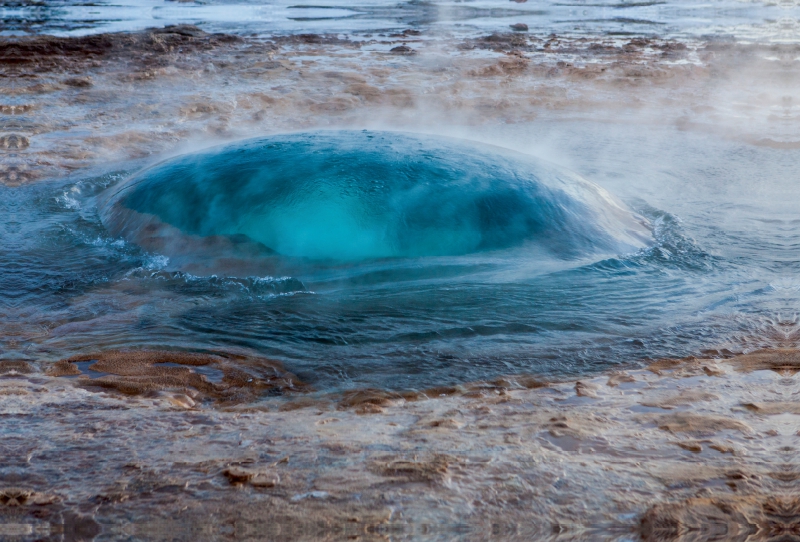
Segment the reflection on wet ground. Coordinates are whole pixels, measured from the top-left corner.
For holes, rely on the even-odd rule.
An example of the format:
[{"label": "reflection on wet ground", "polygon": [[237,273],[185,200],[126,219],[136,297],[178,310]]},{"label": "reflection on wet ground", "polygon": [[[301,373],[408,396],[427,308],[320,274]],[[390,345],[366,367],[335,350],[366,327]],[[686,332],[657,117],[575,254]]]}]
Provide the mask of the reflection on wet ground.
[{"label": "reflection on wet ground", "polygon": [[638,36],[672,38],[696,38],[704,36],[776,42],[793,40],[800,17],[800,8],[794,0],[771,2],[726,0],[707,3],[680,0],[638,1],[528,1],[454,0],[390,2],[364,0],[344,3],[328,0],[309,2],[290,0],[277,0],[267,3],[251,0],[172,1],[168,0],[104,0],[90,3],[66,0],[43,3],[9,0],[0,1],[0,32],[6,35],[27,34],[84,35],[104,32],[137,31],[147,28],[181,24],[199,25],[204,31],[260,35],[310,33],[373,33],[410,26],[417,29],[465,36],[488,32],[507,31],[512,24],[518,31],[569,36]]}]

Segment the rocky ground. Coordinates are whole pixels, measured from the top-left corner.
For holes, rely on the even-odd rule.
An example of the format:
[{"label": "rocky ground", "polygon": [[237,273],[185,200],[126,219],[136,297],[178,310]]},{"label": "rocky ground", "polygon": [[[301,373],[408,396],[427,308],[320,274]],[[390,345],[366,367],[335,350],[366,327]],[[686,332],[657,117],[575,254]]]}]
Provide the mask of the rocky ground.
[{"label": "rocky ground", "polygon": [[611,122],[649,122],[711,132],[761,145],[792,149],[800,145],[797,129],[798,46],[746,44],[724,41],[675,41],[639,38],[566,38],[515,32],[465,39],[421,34],[413,29],[398,34],[300,35],[248,38],[206,33],[192,26],[178,26],[138,33],[96,35],[79,38],[33,37],[7,39],[0,48],[0,174],[5,185],[15,185],[86,169],[252,135],[302,129],[340,127],[386,127],[450,133],[480,139],[486,132],[480,127],[525,123],[540,118],[589,118]]},{"label": "rocky ground", "polygon": [[[315,393],[274,362],[229,354],[101,353],[48,365],[4,360],[0,366],[0,413],[4,436],[0,444],[0,538],[19,540],[162,539],[372,539],[735,540],[794,540],[800,538],[797,445],[800,352],[775,350],[738,357],[657,362],[646,369],[608,374],[579,381],[551,383],[519,376],[456,387],[403,393],[363,390],[337,395]],[[512,32],[465,40],[430,36],[411,30],[391,35],[234,37],[183,26],[137,33],[68,38],[6,38],[0,47],[0,178],[8,187],[128,163],[255,134],[328,127],[392,127],[482,138],[483,128],[554,118],[666,124],[778,148],[797,148],[798,46],[628,38],[567,38]]]},{"label": "rocky ground", "polygon": [[[218,359],[116,353],[94,356],[100,364],[91,369],[68,361],[42,369],[31,364],[4,362],[0,382],[0,413],[4,426],[0,475],[0,535],[42,540],[137,539],[372,539],[561,540],[794,540],[800,529],[800,463],[797,459],[800,351],[773,350],[725,359],[661,360],[642,370],[619,372],[575,382],[548,383],[522,376],[405,394],[363,389],[334,395],[314,393],[297,386],[279,399],[245,397],[221,402],[201,391],[209,386],[230,389],[238,384],[230,380],[215,384],[196,371],[203,361],[217,363]],[[130,368],[173,360],[160,370],[185,369],[184,380],[147,388],[110,385],[91,371],[107,371],[119,381],[142,382],[143,374]]]}]

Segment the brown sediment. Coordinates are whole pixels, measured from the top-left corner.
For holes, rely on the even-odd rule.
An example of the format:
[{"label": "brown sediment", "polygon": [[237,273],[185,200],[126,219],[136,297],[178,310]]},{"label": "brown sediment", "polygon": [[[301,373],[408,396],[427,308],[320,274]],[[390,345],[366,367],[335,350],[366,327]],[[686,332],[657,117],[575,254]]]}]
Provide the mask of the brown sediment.
[{"label": "brown sediment", "polygon": [[546,387],[550,384],[540,377],[535,375],[520,374],[518,375],[510,375],[498,378],[493,380],[492,383],[500,387],[511,389],[537,389]]},{"label": "brown sediment", "polygon": [[[294,375],[286,371],[280,362],[266,358],[227,354],[212,354],[159,350],[117,351],[113,350],[76,356],[54,363],[46,373],[52,376],[73,376],[82,374],[75,362],[93,362],[87,370],[107,374],[98,378],[84,378],[77,381],[82,387],[111,389],[130,395],[139,395],[151,392],[187,392],[184,394],[167,393],[162,396],[176,406],[191,408],[199,396],[229,403],[251,402],[267,393],[306,392],[306,386]],[[207,376],[196,372],[191,368],[212,366],[223,374],[220,382],[210,382]],[[169,363],[177,366],[161,365]]]},{"label": "brown sediment", "polygon": [[800,352],[795,349],[779,349],[777,350],[766,350],[754,352],[736,357],[729,361],[739,370],[745,372],[750,372],[760,370],[770,370],[787,375],[793,375],[800,371]]},{"label": "brown sediment", "polygon": [[712,434],[725,430],[731,430],[740,431],[744,433],[752,433],[752,429],[745,423],[731,418],[720,416],[696,414],[689,412],[680,412],[673,414],[663,415],[658,418],[656,422],[659,428],[668,431],[675,433]]},{"label": "brown sediment", "polygon": [[[157,539],[188,528],[197,539],[221,535],[225,525],[237,525],[233,539],[268,536],[280,541],[376,535],[409,536],[426,526],[451,536],[448,525],[459,524],[463,536],[488,540],[501,524],[509,540],[631,540],[735,540],[747,525],[759,526],[749,540],[760,540],[764,531],[788,533],[798,521],[789,504],[799,497],[796,485],[800,475],[793,415],[800,391],[798,376],[774,371],[764,351],[752,372],[737,369],[748,357],[661,363],[658,372],[630,368],[623,374],[604,374],[540,386],[541,380],[520,375],[408,393],[372,389],[281,398],[262,395],[232,409],[212,400],[184,410],[173,407],[187,393],[184,387],[143,394],[95,393],[82,378],[67,380],[35,373],[0,377],[0,416],[25,418],[25,433],[0,443],[0,452],[11,469],[0,467],[0,487],[9,488],[8,501],[19,505],[0,507],[0,522],[29,523],[51,531],[66,530],[65,513],[102,526],[105,536],[135,532],[137,539]],[[197,368],[230,364],[249,374],[254,357],[222,353],[147,352],[129,353],[116,351],[70,358],[77,361],[93,359],[120,380],[147,377],[157,362],[172,359],[179,378]],[[670,413],[644,412],[649,397]],[[34,504],[29,495],[53,496],[50,504]],[[177,511],[169,521],[159,517],[165,506]],[[786,352],[775,352],[776,363],[785,364]],[[597,390],[593,398],[578,396],[586,389]],[[717,367],[713,377],[702,368]]]},{"label": "brown sediment", "polygon": [[575,389],[576,395],[583,397],[597,398],[597,392],[599,388],[597,385],[581,381],[577,381],[575,385]]},{"label": "brown sediment", "polygon": [[717,451],[721,453],[725,453],[734,454],[736,450],[731,446],[715,442],[708,443],[709,448]]},{"label": "brown sediment", "polygon": [[332,407],[332,402],[325,399],[314,397],[298,397],[288,400],[279,406],[279,411],[290,411],[308,408],[315,408],[321,410],[328,410]]},{"label": "brown sediment", "polygon": [[[790,61],[797,55],[797,46],[730,43],[725,46],[702,40],[679,41],[654,38],[580,38],[512,32],[467,39],[453,38],[411,42],[407,33],[355,40],[336,35],[308,34],[255,38],[206,33],[197,27],[182,25],[130,33],[66,38],[42,36],[0,37],[0,112],[6,116],[0,125],[0,181],[13,186],[113,161],[136,160],[178,150],[184,143],[210,137],[217,141],[306,128],[389,123],[397,128],[437,129],[457,118],[465,126],[527,122],[557,110],[615,123],[631,112],[650,122],[715,133],[753,143],[786,148],[796,145],[797,137],[771,135],[775,110],[786,109],[780,89],[795,87],[798,79]],[[747,109],[722,106],[719,94],[725,94],[724,102],[749,104]],[[70,133],[61,139],[45,137],[58,132]]]},{"label": "brown sediment", "polygon": [[378,389],[369,388],[345,392],[338,404],[338,408],[354,408],[377,407],[385,406],[397,401],[412,400],[416,399],[420,396],[416,392],[397,393]]},{"label": "brown sediment", "polygon": [[636,380],[633,376],[627,373],[623,372],[616,372],[610,375],[606,385],[610,387],[616,387],[622,384],[635,382]]},{"label": "brown sediment", "polygon": [[692,356],[682,359],[664,359],[655,361],[647,366],[648,370],[659,375],[669,372],[683,376],[693,376],[703,374],[714,376],[722,374],[720,364],[726,364],[732,366],[735,370],[743,372],[750,372],[762,370],[769,370],[790,376],[800,372],[800,352],[793,348],[776,348],[735,355],[731,353],[724,357],[718,358],[700,358]]},{"label": "brown sediment", "polygon": [[384,476],[396,478],[400,478],[407,481],[416,482],[441,482],[448,472],[448,468],[451,463],[455,462],[455,458],[445,455],[436,455],[428,460],[418,460],[394,459],[378,465],[378,471]]},{"label": "brown sediment", "polygon": [[[235,36],[225,35],[210,35],[192,25],[179,25],[135,33],[100,34],[78,37],[65,38],[52,36],[40,36],[18,39],[6,44],[0,53],[0,65],[31,71],[23,71],[22,76],[49,71],[92,67],[91,62],[122,55],[128,60],[135,60],[144,65],[152,64],[155,59],[152,55],[176,52],[185,54],[197,49],[206,49],[220,44],[240,41]],[[87,80],[87,76],[73,76],[64,81],[81,81],[77,86],[84,86],[83,81]]]},{"label": "brown sediment", "polygon": [[775,401],[777,402],[745,403],[741,405],[756,413],[764,415],[791,414],[796,414],[800,415],[800,402]]},{"label": "brown sediment", "polygon": [[544,426],[550,435],[557,438],[567,436],[579,439],[585,438],[587,435],[592,433],[592,424],[590,419],[580,419],[573,416],[563,415],[559,415],[549,419]]},{"label": "brown sediment", "polygon": [[28,362],[21,360],[0,360],[0,375],[6,375],[10,376],[17,375],[29,374],[34,372],[34,367]]},{"label": "brown sediment", "polygon": [[703,441],[679,441],[674,444],[688,451],[695,453],[701,453],[703,450]]},{"label": "brown sediment", "polygon": [[656,398],[641,402],[643,406],[666,409],[672,409],[681,406],[690,406],[702,402],[713,401],[719,399],[718,395],[700,390],[686,390],[678,394],[663,398]]},{"label": "brown sediment", "polygon": [[82,374],[77,365],[67,360],[59,360],[47,368],[46,373],[47,375],[55,377],[68,376],[76,376]]},{"label": "brown sediment", "polygon": [[[234,355],[229,353],[214,354],[160,350],[135,350],[123,351],[111,350],[75,356],[52,363],[45,372],[49,377],[83,376],[74,383],[82,387],[112,389],[131,396],[157,392],[174,392],[160,395],[177,406],[193,407],[198,398],[211,398],[232,403],[253,403],[269,393],[306,393],[312,390],[286,369],[279,361],[253,356]],[[493,396],[504,396],[508,390],[546,388],[549,383],[533,375],[520,374],[499,377],[487,382],[482,381],[455,386],[440,386],[420,390],[407,390],[393,391],[371,388],[358,389],[340,393],[294,397],[279,405],[281,412],[307,408],[327,410],[334,404],[339,409],[354,409],[360,414],[382,414],[384,406],[423,399],[458,396],[480,399]],[[221,382],[215,383],[191,368],[211,366],[222,372]],[[87,370],[104,375],[91,379],[78,368],[76,362],[91,362]]]},{"label": "brown sediment", "polygon": [[223,471],[223,475],[229,480],[231,484],[236,485],[248,483],[255,487],[269,488],[274,487],[280,484],[280,475],[272,470],[256,469],[248,468],[241,466],[232,466],[227,468]]}]

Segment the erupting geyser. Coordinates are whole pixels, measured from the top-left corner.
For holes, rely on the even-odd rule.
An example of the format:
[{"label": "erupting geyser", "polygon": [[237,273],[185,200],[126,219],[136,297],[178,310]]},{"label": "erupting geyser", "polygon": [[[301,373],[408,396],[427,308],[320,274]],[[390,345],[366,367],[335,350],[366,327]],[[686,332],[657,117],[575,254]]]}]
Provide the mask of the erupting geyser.
[{"label": "erupting geyser", "polygon": [[140,173],[107,194],[102,218],[111,232],[166,255],[234,251],[238,255],[313,261],[349,262],[385,258],[448,256],[515,248],[562,258],[582,257],[590,254],[631,252],[653,241],[647,222],[625,208],[602,189],[572,173],[509,150],[457,139],[389,132],[335,131],[280,135],[253,139],[168,160]]}]

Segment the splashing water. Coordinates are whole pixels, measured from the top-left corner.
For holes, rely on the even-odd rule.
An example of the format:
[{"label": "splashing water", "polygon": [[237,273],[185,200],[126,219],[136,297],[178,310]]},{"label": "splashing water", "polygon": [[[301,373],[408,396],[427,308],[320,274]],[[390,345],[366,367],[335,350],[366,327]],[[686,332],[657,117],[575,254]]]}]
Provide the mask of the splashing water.
[{"label": "splashing water", "polygon": [[193,264],[209,243],[196,239],[214,237],[214,248],[228,261],[232,255],[219,247],[247,244],[257,254],[333,262],[460,255],[522,247],[513,256],[520,259],[531,253],[563,259],[634,252],[653,241],[646,221],[625,209],[600,188],[568,172],[511,151],[463,141],[398,133],[345,131],[287,135],[257,139],[167,161],[133,177],[124,187],[111,189],[103,220],[112,232],[146,247],[175,256],[190,254]]}]

